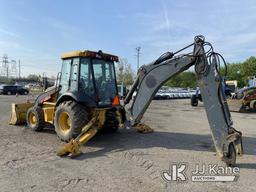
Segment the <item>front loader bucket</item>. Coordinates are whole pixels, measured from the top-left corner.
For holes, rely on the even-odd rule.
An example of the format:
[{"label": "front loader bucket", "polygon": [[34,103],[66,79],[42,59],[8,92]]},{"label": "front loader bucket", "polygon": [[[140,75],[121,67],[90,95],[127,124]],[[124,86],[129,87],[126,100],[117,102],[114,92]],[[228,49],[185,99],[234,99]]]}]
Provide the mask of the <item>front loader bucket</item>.
[{"label": "front loader bucket", "polygon": [[18,104],[12,103],[12,107],[11,116],[9,124],[11,125],[15,125],[22,124],[26,123],[26,114],[29,108],[33,106],[35,104],[33,103],[24,103]]},{"label": "front loader bucket", "polygon": [[243,109],[242,106],[242,102],[241,100],[231,99],[227,99],[228,107],[229,105],[229,110],[233,112],[245,112],[241,109]]}]

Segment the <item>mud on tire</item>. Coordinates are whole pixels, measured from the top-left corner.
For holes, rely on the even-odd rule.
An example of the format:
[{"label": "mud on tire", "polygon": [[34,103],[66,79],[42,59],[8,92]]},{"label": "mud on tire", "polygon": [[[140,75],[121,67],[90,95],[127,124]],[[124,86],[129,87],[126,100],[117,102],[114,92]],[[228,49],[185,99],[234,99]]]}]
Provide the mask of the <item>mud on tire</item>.
[{"label": "mud on tire", "polygon": [[80,104],[74,101],[65,101],[59,105],[55,111],[54,120],[55,131],[60,139],[67,142],[71,139],[76,137],[80,134],[81,130],[85,124],[89,122],[89,114],[86,108]]}]

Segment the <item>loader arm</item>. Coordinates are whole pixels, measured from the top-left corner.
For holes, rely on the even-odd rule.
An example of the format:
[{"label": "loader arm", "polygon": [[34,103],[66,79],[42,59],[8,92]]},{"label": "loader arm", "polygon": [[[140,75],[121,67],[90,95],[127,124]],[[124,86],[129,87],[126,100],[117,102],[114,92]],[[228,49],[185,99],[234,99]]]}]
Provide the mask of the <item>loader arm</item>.
[{"label": "loader arm", "polygon": [[[147,65],[142,66],[139,71],[136,79],[125,100],[127,111],[128,120],[132,126],[138,125],[154,96],[160,87],[168,80],[174,76],[186,70],[190,67],[194,65],[206,112],[216,150],[219,156],[229,165],[235,164],[236,154],[243,154],[241,132],[237,131],[233,128],[233,124],[221,81],[221,76],[218,69],[219,61],[221,56],[217,53],[213,52],[213,49],[210,43],[205,42],[203,36],[196,36],[194,43],[174,53],[168,53],[162,56],[154,62]],[[193,53],[189,54],[174,56],[174,55],[179,52],[193,45]],[[210,51],[205,52],[204,45],[210,46]],[[137,92],[135,99],[131,100],[132,96],[135,91]]]}]

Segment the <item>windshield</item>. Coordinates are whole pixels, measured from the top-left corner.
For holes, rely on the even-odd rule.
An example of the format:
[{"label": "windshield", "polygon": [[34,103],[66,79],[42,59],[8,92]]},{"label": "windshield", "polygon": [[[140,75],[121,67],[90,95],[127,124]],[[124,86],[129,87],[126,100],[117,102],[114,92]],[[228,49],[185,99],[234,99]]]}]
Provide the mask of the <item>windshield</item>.
[{"label": "windshield", "polygon": [[97,95],[99,99],[99,104],[110,104],[113,102],[112,101],[117,93],[116,84],[114,67],[114,63],[111,61],[106,61],[98,59],[94,59],[92,60],[94,75]]}]

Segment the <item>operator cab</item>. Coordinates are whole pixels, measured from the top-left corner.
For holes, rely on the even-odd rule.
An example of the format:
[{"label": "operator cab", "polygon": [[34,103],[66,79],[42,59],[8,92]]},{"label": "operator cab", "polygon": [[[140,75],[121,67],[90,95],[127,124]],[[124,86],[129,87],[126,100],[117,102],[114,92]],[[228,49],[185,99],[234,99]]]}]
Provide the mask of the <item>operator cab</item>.
[{"label": "operator cab", "polygon": [[84,103],[90,106],[111,106],[118,96],[118,94],[115,71],[114,62],[118,62],[118,57],[116,56],[104,53],[101,51],[96,52],[90,51],[75,51],[73,52],[66,53],[61,56],[63,61],[62,66],[60,82],[61,88],[60,93],[60,97],[64,95],[71,95],[76,98],[77,101]]}]

